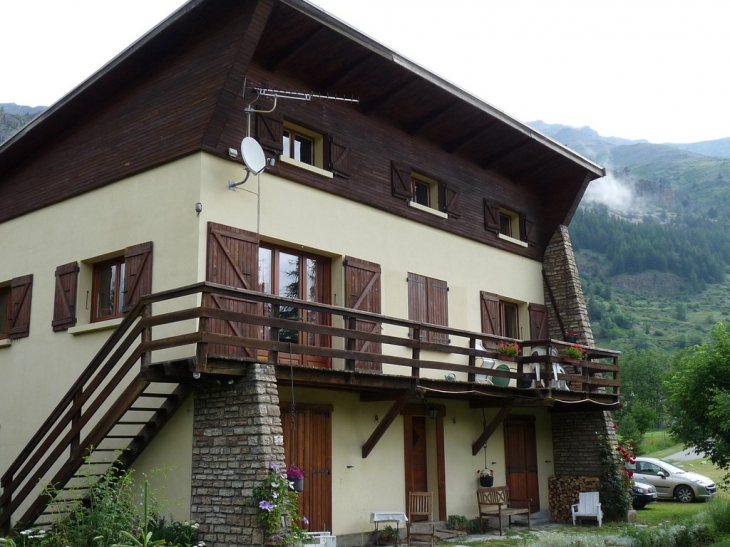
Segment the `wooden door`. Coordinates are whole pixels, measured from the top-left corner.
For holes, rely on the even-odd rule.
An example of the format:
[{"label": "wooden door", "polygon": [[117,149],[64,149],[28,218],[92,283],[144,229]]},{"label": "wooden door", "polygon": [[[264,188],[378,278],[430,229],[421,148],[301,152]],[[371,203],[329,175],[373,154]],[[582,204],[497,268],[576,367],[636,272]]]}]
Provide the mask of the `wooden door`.
[{"label": "wooden door", "polygon": [[426,425],[426,419],[424,416],[404,415],[404,441],[406,492],[406,506],[407,508],[409,497],[411,492],[429,492],[428,477],[427,454]]},{"label": "wooden door", "polygon": [[310,523],[308,531],[332,531],[331,507],[332,503],[331,452],[331,417],[332,407],[328,405],[308,405],[296,404],[293,410],[291,404],[281,403],[281,417],[284,439],[286,465],[295,465],[304,471],[304,491],[299,494],[300,516],[306,516]]},{"label": "wooden door", "polygon": [[[351,257],[346,257],[344,262],[345,272],[345,307],[380,314],[381,312],[380,265]],[[381,354],[381,343],[365,340],[356,340],[353,348],[348,348],[357,351]],[[355,324],[355,329],[362,332],[380,334],[381,323],[376,322],[357,320]],[[382,371],[382,363],[359,360],[355,360],[355,370]]]},{"label": "wooden door", "polygon": [[507,486],[509,487],[510,499],[515,507],[529,507],[531,512],[539,511],[539,488],[538,481],[535,418],[531,416],[509,416],[504,423],[505,449],[507,476]]}]

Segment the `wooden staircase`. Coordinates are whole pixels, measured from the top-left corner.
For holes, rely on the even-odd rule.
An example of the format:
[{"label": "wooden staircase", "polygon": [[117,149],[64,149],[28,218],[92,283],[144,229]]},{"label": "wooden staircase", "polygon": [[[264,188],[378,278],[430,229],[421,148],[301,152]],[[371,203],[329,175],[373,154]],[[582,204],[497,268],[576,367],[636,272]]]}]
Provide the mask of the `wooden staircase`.
[{"label": "wooden staircase", "polygon": [[0,535],[34,526],[45,527],[71,510],[76,502],[85,498],[90,487],[114,465],[119,469],[128,469],[192,391],[192,387],[184,382],[153,383],[141,376],[142,365],[149,364],[154,343],[151,339],[151,327],[171,322],[165,316],[151,317],[151,303],[165,299],[165,292],[151,297],[145,297],[132,309],[0,479]]}]

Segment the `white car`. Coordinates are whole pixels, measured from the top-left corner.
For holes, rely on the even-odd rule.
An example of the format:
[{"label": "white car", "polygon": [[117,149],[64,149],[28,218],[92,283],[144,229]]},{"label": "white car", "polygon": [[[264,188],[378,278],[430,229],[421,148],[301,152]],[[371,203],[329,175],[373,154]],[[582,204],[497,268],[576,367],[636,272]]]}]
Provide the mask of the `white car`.
[{"label": "white car", "polygon": [[656,487],[658,499],[664,499],[675,498],[682,502],[687,503],[697,500],[705,500],[717,495],[717,486],[710,478],[696,473],[690,472],[659,459],[643,457],[636,457],[636,464],[629,464],[628,468],[634,472],[634,479],[638,481],[651,484]]}]

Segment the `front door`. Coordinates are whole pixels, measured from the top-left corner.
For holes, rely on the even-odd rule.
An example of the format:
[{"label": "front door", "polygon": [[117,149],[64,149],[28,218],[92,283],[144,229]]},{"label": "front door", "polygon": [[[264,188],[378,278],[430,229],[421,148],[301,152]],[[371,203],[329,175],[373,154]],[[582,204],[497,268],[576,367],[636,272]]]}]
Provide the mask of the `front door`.
[{"label": "front door", "polygon": [[[404,425],[404,459],[406,504],[407,508],[410,492],[434,492],[434,518],[441,520],[446,520],[446,499],[443,422],[443,413],[440,409],[437,419],[433,420],[422,415],[418,411],[421,405],[415,405],[416,412],[413,407],[407,407],[404,411],[403,417]],[[427,441],[430,433],[431,445]],[[431,472],[429,476],[429,460]]]},{"label": "front door", "polygon": [[309,521],[308,531],[332,531],[331,507],[332,493],[331,468],[332,433],[331,420],[332,407],[328,405],[316,405],[296,404],[293,410],[291,404],[281,403],[281,418],[283,432],[286,464],[296,466],[304,471],[304,491],[299,494],[300,516],[306,516]]},{"label": "front door", "polygon": [[538,481],[535,418],[531,416],[510,416],[505,420],[504,426],[507,478],[507,486],[509,487],[510,499],[514,507],[529,507],[531,512],[539,511],[539,488]]}]

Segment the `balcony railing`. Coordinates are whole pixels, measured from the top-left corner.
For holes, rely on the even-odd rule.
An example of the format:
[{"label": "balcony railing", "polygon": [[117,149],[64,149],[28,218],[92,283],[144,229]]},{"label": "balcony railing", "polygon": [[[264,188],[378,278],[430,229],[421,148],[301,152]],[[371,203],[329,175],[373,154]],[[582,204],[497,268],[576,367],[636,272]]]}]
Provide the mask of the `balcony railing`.
[{"label": "balcony railing", "polygon": [[[140,347],[151,375],[163,360],[169,374],[173,360],[161,359],[154,354],[174,347],[195,344],[195,359],[187,361],[188,373],[241,375],[244,371],[236,362],[256,361],[304,366],[308,364],[332,370],[467,382],[488,383],[486,377],[496,386],[542,388],[555,387],[583,392],[598,392],[618,398],[620,388],[618,358],[620,352],[585,346],[585,358],[577,361],[564,357],[563,350],[572,344],[555,340],[515,340],[476,332],[417,322],[345,308],[270,295],[206,283],[180,289],[182,296],[196,291],[202,294],[198,306],[160,315],[150,314],[157,327],[153,326]],[[184,335],[177,328],[172,336],[158,337],[152,330],[169,323],[194,319],[199,319],[193,330]],[[511,361],[500,356],[496,348],[497,343],[518,342],[523,351]],[[241,311],[216,308],[222,301]],[[428,340],[448,340],[444,344]],[[165,294],[170,298],[174,291]]]}]

